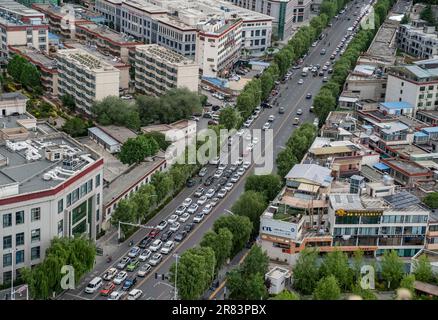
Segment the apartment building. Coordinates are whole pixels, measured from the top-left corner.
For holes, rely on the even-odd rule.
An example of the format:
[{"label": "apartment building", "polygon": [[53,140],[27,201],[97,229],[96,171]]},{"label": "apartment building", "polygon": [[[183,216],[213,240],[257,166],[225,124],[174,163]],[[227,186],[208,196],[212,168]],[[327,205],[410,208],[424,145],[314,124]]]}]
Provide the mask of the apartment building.
[{"label": "apartment building", "polygon": [[108,96],[119,96],[120,71],[112,65],[101,60],[89,53],[81,49],[65,49],[57,51],[57,57],[59,76],[59,95],[69,94],[74,97],[77,107],[87,114],[91,114],[91,108],[94,101],[98,101]]},{"label": "apartment building", "polygon": [[49,55],[34,48],[30,48],[26,46],[9,46],[10,51],[23,57],[38,68],[41,76],[41,83],[43,88],[46,93],[54,96],[58,96],[58,78],[59,78],[57,66],[55,58]]},{"label": "apartment building", "polygon": [[312,0],[288,0],[284,1],[268,0],[269,1],[261,0],[226,0],[237,6],[271,16],[273,18],[272,25],[272,33],[280,40],[288,40],[291,36],[294,30],[303,22],[308,21],[311,10]]},{"label": "apartment building", "polygon": [[0,283],[10,282],[11,277],[18,277],[23,267],[31,267],[41,262],[53,237],[69,237],[77,235],[85,235],[94,241],[101,228],[102,216],[102,179],[103,159],[93,152],[65,134],[59,132],[45,123],[36,123],[35,119],[29,119],[25,113],[1,118],[3,125],[2,131],[8,130],[8,135],[1,135],[0,150],[0,213],[1,219],[0,232],[2,260],[0,270]]},{"label": "apartment building", "polygon": [[414,110],[413,114],[416,114],[417,110],[435,110],[438,105],[438,59],[415,61],[414,64],[410,65],[395,66],[388,69],[388,79],[386,93],[386,102],[400,101],[404,101],[413,106]]},{"label": "apartment building", "polygon": [[408,24],[400,25],[397,35],[397,45],[399,49],[415,57],[423,59],[428,59],[432,58],[438,54],[438,33],[436,30],[435,26],[428,26],[425,20],[415,20]]},{"label": "apartment building", "polygon": [[44,14],[13,1],[9,0],[0,0],[0,29],[1,43],[0,58],[2,63],[6,63],[6,60],[9,56],[9,46],[26,46],[35,48],[41,51],[48,52],[48,24],[46,23]]},{"label": "apartment building", "polygon": [[384,101],[385,97],[387,82],[387,78],[382,69],[372,65],[357,65],[352,72],[350,72],[346,79],[341,97],[345,97],[349,94],[354,97],[360,100],[365,100]]},{"label": "apartment building", "polygon": [[198,92],[199,76],[199,66],[194,61],[183,56],[171,50],[156,44],[148,44],[150,45],[137,46],[135,53],[135,85],[137,90],[146,94],[158,96],[173,88],[186,88],[194,92]]}]

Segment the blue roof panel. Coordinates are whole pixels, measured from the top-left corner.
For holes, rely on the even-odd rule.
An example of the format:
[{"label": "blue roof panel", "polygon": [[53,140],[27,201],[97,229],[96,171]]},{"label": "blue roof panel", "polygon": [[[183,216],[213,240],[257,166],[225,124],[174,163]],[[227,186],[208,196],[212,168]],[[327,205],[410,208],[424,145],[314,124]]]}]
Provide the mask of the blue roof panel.
[{"label": "blue roof panel", "polygon": [[426,128],[423,128],[422,131],[426,133],[438,133],[438,127],[430,127]]},{"label": "blue roof panel", "polygon": [[406,109],[411,108],[412,110],[412,106],[410,103],[403,101],[399,101],[401,102],[385,102],[381,103],[381,105],[389,109]]},{"label": "blue roof panel", "polygon": [[385,165],[387,164],[381,163],[380,162],[378,163],[373,165],[373,167],[377,169],[382,171],[390,169],[389,168],[389,166]]}]

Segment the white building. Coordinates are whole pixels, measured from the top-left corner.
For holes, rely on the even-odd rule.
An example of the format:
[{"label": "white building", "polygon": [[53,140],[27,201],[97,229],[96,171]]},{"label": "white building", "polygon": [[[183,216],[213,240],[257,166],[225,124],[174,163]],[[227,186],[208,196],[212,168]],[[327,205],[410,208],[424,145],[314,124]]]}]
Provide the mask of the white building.
[{"label": "white building", "polygon": [[422,20],[416,20],[409,24],[400,25],[397,35],[397,44],[398,48],[409,54],[419,58],[426,59],[432,58],[438,54],[438,33],[434,26],[427,26],[426,22]]},{"label": "white building", "polygon": [[59,95],[69,94],[74,97],[77,106],[83,111],[87,113],[91,113],[91,107],[94,101],[98,101],[108,96],[118,96],[120,83],[120,71],[112,65],[97,58],[91,54],[81,49],[66,49],[57,51],[57,56],[59,76]]},{"label": "white building", "polygon": [[194,92],[198,92],[199,76],[199,66],[194,61],[183,56],[167,48],[154,44],[137,46],[135,52],[135,83],[136,89],[149,95],[161,95],[173,88],[186,88]]},{"label": "white building", "polygon": [[226,0],[237,6],[244,8],[270,16],[273,18],[272,24],[273,34],[280,40],[286,40],[290,38],[294,30],[303,22],[308,21],[311,9],[312,0],[280,0],[282,1],[274,0]]},{"label": "white building", "polygon": [[24,114],[26,111],[26,105],[28,98],[19,92],[13,92],[9,93],[5,93],[0,95],[0,111],[2,117],[8,116],[16,114]]},{"label": "white building", "polygon": [[414,115],[417,110],[435,110],[438,105],[438,59],[431,59],[429,60],[416,61],[413,65],[396,66],[389,69],[388,74],[388,78],[386,92],[386,102],[405,101],[414,107]]},{"label": "white building", "polygon": [[[29,130],[27,140],[3,141],[0,147],[0,213],[1,219],[0,232],[2,261],[0,269],[0,283],[8,282],[11,278],[13,265],[14,279],[23,267],[30,267],[42,261],[53,237],[69,237],[83,234],[93,240],[101,229],[102,215],[102,193],[103,159],[68,136],[55,130],[49,135],[44,135],[43,128],[36,127],[38,138]],[[7,121],[15,121],[15,116],[9,116]]]},{"label": "white building", "polygon": [[41,12],[34,10],[14,1],[8,0],[0,0],[0,29],[1,43],[0,58],[4,61],[9,57],[9,46],[30,46],[44,52],[48,52],[48,25],[45,20],[45,16]]}]

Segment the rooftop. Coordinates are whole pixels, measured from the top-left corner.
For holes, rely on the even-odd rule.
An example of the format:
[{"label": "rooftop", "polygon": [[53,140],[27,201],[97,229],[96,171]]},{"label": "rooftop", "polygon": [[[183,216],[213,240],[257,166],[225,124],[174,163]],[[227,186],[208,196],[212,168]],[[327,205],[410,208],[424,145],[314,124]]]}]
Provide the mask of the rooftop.
[{"label": "rooftop", "polygon": [[393,168],[402,170],[403,171],[410,175],[424,175],[430,173],[428,169],[421,166],[412,161],[397,159],[385,159],[384,162]]},{"label": "rooftop", "polygon": [[57,52],[58,56],[69,60],[75,64],[94,72],[100,72],[113,71],[117,70],[115,67],[108,63],[82,49],[62,49]]},{"label": "rooftop", "polygon": [[409,129],[409,127],[404,124],[400,122],[387,122],[383,123],[379,123],[375,125],[381,128],[380,129],[383,133],[388,134],[392,134]]},{"label": "rooftop", "polygon": [[394,40],[399,23],[396,21],[387,20],[382,24],[377,33],[374,39],[367,52],[372,55],[383,57],[383,58],[395,61],[396,47],[394,43]]},{"label": "rooftop", "polygon": [[123,144],[124,143],[130,138],[136,138],[137,134],[131,130],[127,128],[119,126],[113,125],[110,125],[106,126],[98,126],[99,129],[114,139],[118,142]]},{"label": "rooftop", "polygon": [[129,67],[129,65],[122,62],[120,57],[110,56],[112,55],[106,55],[98,51],[97,47],[93,45],[86,44],[82,44],[78,42],[74,41],[65,41],[64,44],[66,48],[71,49],[80,49],[92,55],[108,64],[114,66],[112,67],[118,68]]},{"label": "rooftop", "polygon": [[385,102],[379,103],[383,106],[388,109],[412,109],[413,107],[410,103],[403,101],[399,101],[401,102]]},{"label": "rooftop", "polygon": [[118,32],[114,31],[107,26],[95,24],[96,23],[90,23],[86,24],[82,24],[76,27],[79,29],[83,29],[91,33],[100,38],[104,38],[113,43],[117,43],[118,45],[125,46],[132,46],[140,43],[130,36],[124,35]]},{"label": "rooftop", "polygon": [[418,109],[417,114],[422,114],[426,115],[431,118],[436,119],[438,120],[438,110],[419,110]]},{"label": "rooftop", "polygon": [[26,46],[15,46],[10,49],[28,58],[32,63],[37,65],[40,67],[51,70],[56,71],[56,68],[57,64],[56,59],[55,59],[40,51],[34,48],[30,48]]},{"label": "rooftop", "polygon": [[34,25],[38,25],[45,24],[44,18],[44,14],[36,10],[27,7],[15,1],[9,0],[0,0],[0,23],[7,26],[17,26]]},{"label": "rooftop", "polygon": [[136,51],[140,51],[147,57],[152,57],[160,61],[172,64],[176,66],[193,65],[197,64],[192,60],[187,58],[165,47],[155,44],[151,44],[147,45],[136,46]]},{"label": "rooftop", "polygon": [[331,170],[325,167],[320,166],[315,164],[296,164],[289,172],[285,177],[285,178],[289,180],[294,179],[302,179],[324,186],[329,186],[332,180],[331,174]]},{"label": "rooftop", "polygon": [[[55,132],[54,134],[42,135],[38,138],[31,139],[24,141],[15,142],[7,141],[0,145],[0,155],[8,159],[8,163],[0,168],[0,185],[5,188],[9,185],[19,186],[14,192],[5,195],[7,196],[44,190],[53,188],[62,183],[99,159],[96,154],[63,133]],[[54,156],[51,159],[47,152],[58,153],[58,157]]]}]

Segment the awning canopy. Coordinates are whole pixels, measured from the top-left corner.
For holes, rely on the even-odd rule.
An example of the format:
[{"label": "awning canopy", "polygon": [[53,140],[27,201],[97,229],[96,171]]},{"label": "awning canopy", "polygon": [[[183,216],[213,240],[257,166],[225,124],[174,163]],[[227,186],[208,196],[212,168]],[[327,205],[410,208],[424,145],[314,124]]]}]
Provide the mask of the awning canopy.
[{"label": "awning canopy", "polygon": [[387,164],[381,163],[380,162],[378,163],[373,165],[373,167],[379,170],[383,171],[391,169],[388,167],[390,166],[385,165]]},{"label": "awning canopy", "polygon": [[301,183],[298,188],[299,191],[303,191],[308,192],[315,193],[319,190],[319,186],[309,184],[305,183]]}]

